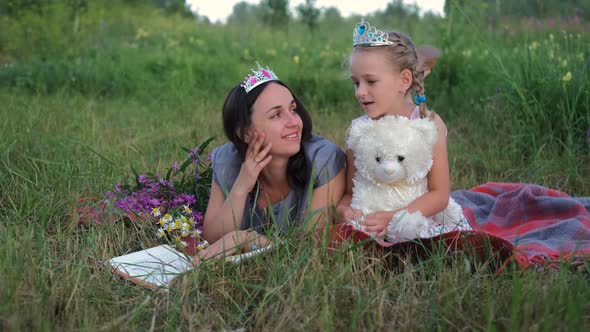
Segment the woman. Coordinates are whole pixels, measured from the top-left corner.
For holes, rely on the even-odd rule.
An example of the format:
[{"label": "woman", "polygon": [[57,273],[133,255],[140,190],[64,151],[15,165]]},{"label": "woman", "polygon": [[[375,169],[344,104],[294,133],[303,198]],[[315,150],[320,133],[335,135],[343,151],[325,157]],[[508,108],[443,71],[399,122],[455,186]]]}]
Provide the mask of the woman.
[{"label": "woman", "polygon": [[[283,235],[292,226],[301,226],[304,221],[310,221],[304,226],[309,229],[317,229],[332,219],[331,208],[338,203],[344,193],[345,167],[345,156],[343,151],[325,138],[312,134],[311,118],[299,100],[291,91],[268,67],[264,69],[258,63],[258,70],[232,89],[225,100],[223,108],[223,120],[224,132],[230,142],[215,149],[212,154],[213,176],[210,198],[204,220],[203,237],[213,245],[201,252],[197,260],[214,256],[222,252],[227,255],[239,250],[246,251],[268,244],[268,240],[262,233],[274,230]],[[311,219],[307,219],[307,212],[321,210]],[[312,187],[311,198],[308,192]]]}]

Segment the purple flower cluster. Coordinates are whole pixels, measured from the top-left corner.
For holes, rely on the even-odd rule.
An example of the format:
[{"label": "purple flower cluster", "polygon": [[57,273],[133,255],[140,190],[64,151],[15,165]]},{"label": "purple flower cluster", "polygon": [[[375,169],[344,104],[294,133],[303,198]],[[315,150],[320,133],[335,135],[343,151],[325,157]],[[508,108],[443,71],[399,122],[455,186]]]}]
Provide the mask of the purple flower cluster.
[{"label": "purple flower cluster", "polygon": [[185,205],[193,206],[197,201],[194,195],[183,193],[177,193],[173,182],[143,174],[137,177],[138,186],[132,190],[124,187],[119,183],[115,186],[115,190],[106,194],[107,198],[113,201],[115,206],[127,213],[150,213],[153,208],[160,208],[166,210],[173,209]]},{"label": "purple flower cluster", "polygon": [[189,148],[183,148],[187,153],[183,162],[173,162],[169,169],[164,172],[165,176],[155,173],[138,174],[134,172],[134,178],[131,184],[125,183],[117,183],[112,191],[105,193],[105,198],[117,208],[128,214],[144,213],[151,214],[156,207],[162,214],[173,213],[177,210],[183,210],[189,206],[196,226],[202,223],[203,219],[202,211],[206,209],[208,201],[212,174],[211,165],[211,153],[204,157],[205,149],[214,138],[209,138],[197,147]]}]

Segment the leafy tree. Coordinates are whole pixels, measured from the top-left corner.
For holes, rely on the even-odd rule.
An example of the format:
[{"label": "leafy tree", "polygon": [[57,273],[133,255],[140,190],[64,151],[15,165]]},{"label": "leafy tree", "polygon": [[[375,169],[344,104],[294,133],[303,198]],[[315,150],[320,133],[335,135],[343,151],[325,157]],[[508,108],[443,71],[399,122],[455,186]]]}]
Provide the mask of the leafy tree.
[{"label": "leafy tree", "polygon": [[260,6],[253,4],[248,3],[243,1],[237,3],[233,6],[232,13],[228,16],[227,21],[228,24],[234,24],[251,25],[255,24],[260,21],[262,15]]},{"label": "leafy tree", "polygon": [[306,0],[304,4],[300,4],[296,9],[299,15],[301,21],[306,25],[313,31],[317,26],[320,13],[319,9],[315,8],[315,4],[316,0]]},{"label": "leafy tree", "polygon": [[263,21],[267,24],[274,27],[279,27],[281,26],[286,27],[290,18],[288,9],[289,1],[287,0],[263,0],[260,5],[262,9],[263,17]]},{"label": "leafy tree", "polygon": [[343,19],[339,10],[335,7],[330,7],[322,9],[321,21],[329,25],[340,25],[343,21]]}]

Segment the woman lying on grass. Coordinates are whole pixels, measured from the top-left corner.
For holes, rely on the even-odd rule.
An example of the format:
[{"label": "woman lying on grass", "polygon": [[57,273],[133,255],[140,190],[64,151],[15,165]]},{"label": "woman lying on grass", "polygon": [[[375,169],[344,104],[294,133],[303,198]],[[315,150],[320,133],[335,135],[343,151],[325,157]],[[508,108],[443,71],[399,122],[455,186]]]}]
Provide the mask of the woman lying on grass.
[{"label": "woman lying on grass", "polygon": [[[311,230],[321,229],[324,224],[332,220],[332,209],[340,200],[344,192],[345,160],[344,152],[329,140],[313,134],[311,118],[299,100],[291,91],[269,68],[264,69],[258,64],[258,69],[230,91],[225,100],[223,108],[223,123],[225,135],[230,142],[215,149],[212,154],[213,178],[210,197],[203,224],[203,237],[212,244],[195,257],[195,262],[214,256],[224,256],[255,249],[266,245],[270,242],[262,233],[276,231],[282,235],[293,226],[300,226],[307,220],[305,227]],[[314,212],[313,217],[307,218],[309,212]]]}]

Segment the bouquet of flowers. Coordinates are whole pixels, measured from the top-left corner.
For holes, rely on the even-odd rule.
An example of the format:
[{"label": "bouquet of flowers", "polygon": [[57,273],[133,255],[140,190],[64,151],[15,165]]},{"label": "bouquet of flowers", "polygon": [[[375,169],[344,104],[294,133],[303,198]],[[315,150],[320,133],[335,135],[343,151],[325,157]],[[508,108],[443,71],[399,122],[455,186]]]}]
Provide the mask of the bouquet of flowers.
[{"label": "bouquet of flowers", "polygon": [[168,168],[164,177],[157,173],[148,173],[140,174],[132,167],[134,178],[131,183],[123,182],[117,183],[112,191],[105,193],[105,201],[112,205],[132,221],[147,220],[153,222],[158,227],[156,232],[157,238],[165,238],[181,250],[190,245],[189,251],[200,250],[204,249],[208,244],[201,236],[202,231],[203,213],[207,206],[209,196],[212,173],[210,154],[203,158],[206,147],[215,137],[211,137],[196,147],[192,148],[182,148],[188,154],[184,161],[180,163],[175,162]]}]

